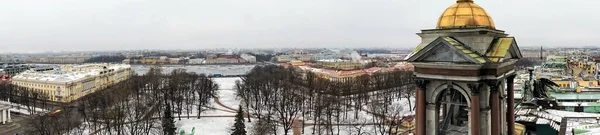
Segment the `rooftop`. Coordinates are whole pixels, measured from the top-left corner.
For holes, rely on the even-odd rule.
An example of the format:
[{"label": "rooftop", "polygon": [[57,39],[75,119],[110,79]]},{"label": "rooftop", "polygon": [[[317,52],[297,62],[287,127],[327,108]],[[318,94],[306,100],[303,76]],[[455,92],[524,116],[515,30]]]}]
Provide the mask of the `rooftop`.
[{"label": "rooftop", "polygon": [[36,80],[40,81],[59,82],[69,82],[85,78],[91,76],[99,75],[101,71],[110,70],[116,71],[124,69],[130,68],[130,65],[122,64],[85,64],[83,65],[64,65],[57,69],[46,71],[42,71],[40,72],[32,70],[28,70],[13,77],[13,79],[18,80]]},{"label": "rooftop", "polygon": [[327,69],[315,68],[308,66],[299,66],[299,68],[305,71],[309,71],[315,73],[320,73],[329,75],[334,76],[343,76],[359,74],[372,74],[379,71],[383,71],[400,70],[412,70],[413,66],[411,64],[407,63],[399,63],[389,68],[375,67],[365,69],[355,70],[345,71],[333,70]]}]

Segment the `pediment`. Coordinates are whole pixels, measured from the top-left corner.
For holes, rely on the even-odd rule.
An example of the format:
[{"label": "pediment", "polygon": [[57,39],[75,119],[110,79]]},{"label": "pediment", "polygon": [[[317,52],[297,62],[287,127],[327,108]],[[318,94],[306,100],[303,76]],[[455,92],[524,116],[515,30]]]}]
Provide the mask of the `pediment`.
[{"label": "pediment", "polygon": [[432,42],[421,49],[409,58],[407,60],[410,62],[441,62],[464,63],[468,63],[479,64],[487,62],[483,57],[470,49],[463,44],[456,40],[451,37],[439,37]]},{"label": "pediment", "polygon": [[466,63],[471,62],[465,58],[447,45],[438,45],[433,51],[427,52],[429,53],[428,56],[422,58],[421,61],[424,62],[449,62]]}]

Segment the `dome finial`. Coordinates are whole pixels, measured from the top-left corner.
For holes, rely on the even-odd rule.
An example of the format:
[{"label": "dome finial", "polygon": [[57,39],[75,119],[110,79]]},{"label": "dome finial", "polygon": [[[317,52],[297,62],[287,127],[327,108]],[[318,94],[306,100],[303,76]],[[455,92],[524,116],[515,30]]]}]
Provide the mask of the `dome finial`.
[{"label": "dome finial", "polygon": [[457,0],[457,2],[473,2],[473,0]]}]

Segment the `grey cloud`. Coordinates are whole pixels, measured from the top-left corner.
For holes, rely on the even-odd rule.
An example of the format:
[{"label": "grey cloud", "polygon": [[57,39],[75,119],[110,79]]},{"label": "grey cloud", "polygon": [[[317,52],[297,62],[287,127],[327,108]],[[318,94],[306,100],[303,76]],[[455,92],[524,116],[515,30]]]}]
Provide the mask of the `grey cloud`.
[{"label": "grey cloud", "polygon": [[[434,28],[438,17],[455,0],[180,0],[176,1],[152,0],[103,0],[99,1],[87,0],[0,0],[0,52],[36,52],[70,50],[112,50],[135,49],[198,49],[220,47],[234,48],[287,47],[385,47],[408,48],[415,46],[421,40],[414,34],[422,29]],[[492,15],[497,27],[516,37],[521,46],[535,46],[596,45],[599,28],[594,5],[600,5],[600,1],[583,0],[474,0]]]}]

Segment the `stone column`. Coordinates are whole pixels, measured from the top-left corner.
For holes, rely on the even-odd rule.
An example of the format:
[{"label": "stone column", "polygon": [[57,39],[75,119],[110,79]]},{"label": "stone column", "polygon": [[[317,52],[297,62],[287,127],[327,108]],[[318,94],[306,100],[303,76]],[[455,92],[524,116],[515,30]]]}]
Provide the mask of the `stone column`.
[{"label": "stone column", "polygon": [[426,133],[426,107],[426,92],[425,94],[426,86],[426,82],[423,80],[417,80],[416,85],[417,83],[416,98],[416,122],[415,120],[416,125],[415,130],[416,128],[416,134],[419,135],[425,135]]},{"label": "stone column", "polygon": [[7,112],[7,118],[8,116],[7,121],[10,122],[11,122],[11,119],[10,108],[6,110]]},{"label": "stone column", "polygon": [[482,108],[480,113],[481,115],[481,120],[482,118],[480,125],[481,123],[481,129],[480,133],[483,135],[490,135],[491,133],[490,129],[486,128],[486,127],[490,125],[490,109],[489,107],[487,108]]},{"label": "stone column", "polygon": [[500,111],[501,113],[500,107],[499,90],[498,83],[496,82],[490,82],[492,83],[488,83],[488,84],[490,88],[490,97],[491,105],[490,103],[491,111],[491,135],[500,135],[501,130],[500,132],[501,127],[500,122]]},{"label": "stone column", "polygon": [[1,124],[6,124],[6,113],[5,112],[7,111],[4,110],[0,110],[2,111],[2,115],[0,121],[3,123]]},{"label": "stone column", "polygon": [[436,104],[434,103],[428,103],[426,109],[427,116],[426,116],[427,121],[426,126],[428,130],[426,131],[426,135],[437,135],[439,120],[439,115]]},{"label": "stone column", "polygon": [[480,108],[479,91],[479,87],[477,86],[473,86],[472,88],[471,86],[472,98],[471,96],[470,115],[470,127],[471,135],[480,135],[480,130],[482,125],[479,123],[481,122],[480,117]]},{"label": "stone column", "polygon": [[507,125],[508,135],[513,135],[515,130],[514,129],[515,122],[514,115],[514,81],[515,75],[512,75],[508,77],[506,81],[507,83],[507,97],[506,102],[507,100],[507,106],[506,117]]}]

